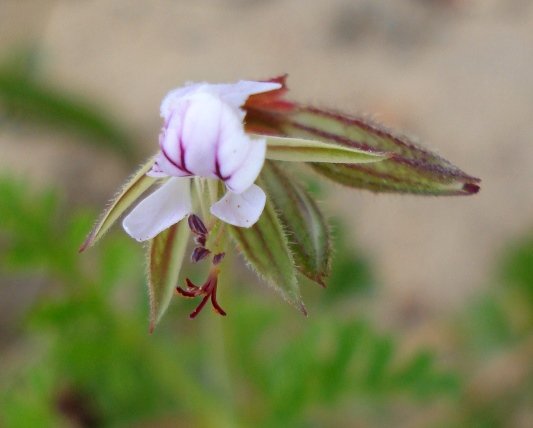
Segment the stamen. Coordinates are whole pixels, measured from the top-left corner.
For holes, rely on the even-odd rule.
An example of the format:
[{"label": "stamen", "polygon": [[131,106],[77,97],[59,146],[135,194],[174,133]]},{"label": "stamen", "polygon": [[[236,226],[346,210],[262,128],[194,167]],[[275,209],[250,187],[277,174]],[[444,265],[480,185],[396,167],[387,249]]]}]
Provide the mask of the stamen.
[{"label": "stamen", "polygon": [[208,231],[202,220],[195,214],[190,214],[188,218],[188,223],[189,227],[194,234],[198,235],[203,236],[207,235]]},{"label": "stamen", "polygon": [[215,311],[220,315],[224,316],[227,314],[226,313],[221,307],[218,303],[216,297],[216,292],[217,284],[215,284],[214,290],[211,294],[211,302]]},{"label": "stamen", "polygon": [[189,316],[190,319],[194,319],[201,311],[209,299],[209,295],[205,295],[201,302],[197,307]]},{"label": "stamen", "polygon": [[212,263],[216,266],[217,265],[222,261],[225,255],[225,253],[223,252],[221,253],[219,253],[214,256],[213,259]]},{"label": "stamen", "polygon": [[205,235],[201,235],[196,237],[195,236],[194,242],[198,245],[204,247],[205,247],[206,241],[206,237]]},{"label": "stamen", "polygon": [[177,293],[185,297],[190,298],[196,297],[202,293],[202,291],[199,287],[194,284],[187,278],[186,277],[187,289],[187,290],[184,289],[178,286],[176,288]]},{"label": "stamen", "polygon": [[194,264],[202,260],[208,256],[211,252],[211,251],[204,247],[195,247],[191,256],[191,260]]},{"label": "stamen", "polygon": [[218,282],[218,269],[212,269],[206,282],[200,287],[197,286],[188,279],[186,279],[187,289],[184,289],[180,287],[176,287],[176,292],[184,297],[191,298],[201,296],[203,296],[202,300],[192,313],[188,316],[193,319],[202,311],[208,300],[210,300],[214,310],[220,315],[225,316],[226,312],[221,307],[217,301],[216,294]]}]

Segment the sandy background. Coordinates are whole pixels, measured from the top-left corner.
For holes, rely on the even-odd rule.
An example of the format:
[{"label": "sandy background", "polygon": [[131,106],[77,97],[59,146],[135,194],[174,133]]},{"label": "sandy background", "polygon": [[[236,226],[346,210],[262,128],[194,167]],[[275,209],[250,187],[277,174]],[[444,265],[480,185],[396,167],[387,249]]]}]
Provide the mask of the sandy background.
[{"label": "sandy background", "polygon": [[[387,325],[408,327],[415,312],[418,326],[460,310],[469,299],[493,284],[490,278],[494,264],[504,244],[533,228],[533,148],[532,139],[533,95],[533,2],[527,0],[399,1],[375,0],[269,0],[142,1],[138,0],[89,1],[0,0],[0,58],[16,47],[31,43],[39,48],[43,80],[104,104],[136,132],[146,154],[154,151],[160,122],[158,115],[159,101],[168,90],[190,80],[222,82],[246,78],[264,78],[288,72],[292,98],[353,113],[364,112],[393,127],[405,131],[473,175],[483,178],[481,193],[469,198],[427,198],[370,194],[333,186],[325,205],[330,213],[341,213],[358,248],[371,255],[381,284],[375,315]],[[12,130],[0,127],[0,168],[29,176],[36,184],[53,183],[61,185],[72,197],[102,205],[130,172],[99,154],[69,143],[65,137]]]}]

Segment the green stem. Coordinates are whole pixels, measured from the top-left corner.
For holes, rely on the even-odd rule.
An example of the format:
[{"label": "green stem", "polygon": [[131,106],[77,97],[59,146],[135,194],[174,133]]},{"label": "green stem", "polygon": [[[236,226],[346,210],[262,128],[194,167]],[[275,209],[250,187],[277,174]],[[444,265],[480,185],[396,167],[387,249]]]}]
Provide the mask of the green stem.
[{"label": "green stem", "polygon": [[[235,396],[226,349],[226,341],[223,326],[226,321],[223,317],[215,315],[213,316],[203,317],[203,329],[206,343],[210,344],[209,351],[205,355],[206,361],[205,367],[208,367],[210,371],[209,376],[212,380],[218,395],[224,403],[225,415],[225,420],[217,422],[217,426],[232,427],[236,427],[240,425],[237,420],[235,405]],[[226,276],[223,269],[219,278],[219,288],[221,282],[225,283]]]}]

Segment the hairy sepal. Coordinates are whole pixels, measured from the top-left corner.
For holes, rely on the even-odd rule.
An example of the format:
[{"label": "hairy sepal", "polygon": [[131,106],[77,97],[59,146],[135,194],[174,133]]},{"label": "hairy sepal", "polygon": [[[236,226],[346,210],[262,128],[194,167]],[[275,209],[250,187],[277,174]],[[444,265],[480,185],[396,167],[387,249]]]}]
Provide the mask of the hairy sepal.
[{"label": "hairy sepal", "polygon": [[382,161],[388,157],[387,153],[382,153],[360,150],[360,149],[344,146],[334,142],[328,142],[309,139],[271,136],[265,136],[267,144],[267,159],[282,161],[305,162],[332,163],[347,163],[351,164],[370,163]]},{"label": "hairy sepal", "polygon": [[274,205],[287,234],[289,242],[289,247],[292,252],[297,268],[306,277],[322,286],[326,286],[325,282],[330,273],[332,252],[330,230],[326,219],[311,195],[278,163],[271,161],[267,161],[264,166],[261,175],[268,197]]},{"label": "hairy sepal", "polygon": [[301,138],[333,143],[367,152],[386,153],[392,155],[383,161],[367,164],[347,164],[313,163],[315,171],[343,185],[379,192],[391,192],[430,195],[466,195],[478,193],[480,179],[469,175],[436,154],[414,143],[409,139],[393,132],[367,119],[302,105],[285,100],[287,90],[286,75],[269,80],[283,84],[280,89],[267,94],[258,94],[250,97],[244,107],[246,111],[246,126],[248,132],[294,138]]},{"label": "hairy sepal", "polygon": [[138,199],[143,193],[156,183],[158,179],[145,175],[151,168],[154,162],[154,158],[150,158],[137,172],[130,177],[117,195],[102,214],[100,218],[95,225],[80,248],[80,252],[92,246],[107,232],[120,216],[124,214]]},{"label": "hairy sepal", "polygon": [[314,170],[332,180],[347,186],[366,189],[378,192],[391,192],[433,195],[466,195],[479,191],[479,179],[470,176],[439,156],[419,146],[402,136],[398,136],[386,129],[364,119],[354,118],[310,108],[303,108],[293,115],[290,122],[283,128],[286,135],[313,138],[320,137],[327,141],[334,141],[340,144],[365,150],[385,151],[392,154],[389,158],[377,163],[364,165],[356,164],[339,164],[335,165],[320,163],[311,164]]},{"label": "hairy sepal", "polygon": [[[306,315],[306,310],[301,298],[297,278],[297,272],[294,260],[285,231],[272,202],[267,198],[266,206],[258,222],[250,228],[245,228],[229,226],[230,235],[236,244],[239,250],[251,268],[266,282],[282,295],[282,297]],[[260,187],[265,188],[262,180],[258,179],[257,183]]]},{"label": "hairy sepal", "polygon": [[190,231],[186,220],[182,220],[159,234],[149,242],[147,247],[148,269],[148,286],[150,305],[150,331],[151,333],[167,309],[176,287],[187,246]]}]

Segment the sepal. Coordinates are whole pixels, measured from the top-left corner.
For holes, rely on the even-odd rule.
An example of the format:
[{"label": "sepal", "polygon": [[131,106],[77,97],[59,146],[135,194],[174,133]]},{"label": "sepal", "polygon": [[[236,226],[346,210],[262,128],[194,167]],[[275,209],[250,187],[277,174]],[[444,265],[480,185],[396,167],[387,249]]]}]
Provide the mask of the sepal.
[{"label": "sepal", "polygon": [[265,138],[267,143],[267,149],[266,158],[271,160],[301,162],[335,163],[341,163],[354,164],[379,162],[389,157],[387,153],[382,153],[373,151],[363,150],[352,147],[344,146],[335,142],[321,141],[314,139],[297,138],[289,137],[267,136],[251,135],[257,138]]},{"label": "sepal", "polygon": [[151,333],[167,309],[177,284],[179,275],[184,258],[190,231],[186,220],[182,220],[162,232],[150,241],[147,248],[148,268],[148,286],[150,305],[150,331]]},{"label": "sepal", "polygon": [[287,233],[289,243],[289,247],[292,252],[297,268],[303,275],[322,286],[326,286],[325,282],[330,273],[332,253],[330,229],[326,219],[311,195],[290,175],[288,171],[275,162],[267,160],[261,175],[262,180],[266,187],[268,197],[272,202]]},{"label": "sepal", "polygon": [[367,119],[298,104],[284,99],[287,92],[286,75],[270,80],[284,85],[278,90],[263,94],[252,95],[245,104],[247,132],[299,139],[317,140],[324,143],[331,143],[365,152],[387,153],[389,157],[380,162],[365,164],[350,164],[312,163],[313,169],[320,174],[343,185],[379,192],[390,192],[429,195],[467,195],[477,193],[480,189],[479,184],[481,180],[466,173],[433,152],[414,143],[413,141]]},{"label": "sepal", "polygon": [[287,135],[308,138],[320,138],[326,141],[336,142],[347,147],[353,147],[363,150],[374,150],[387,152],[392,154],[389,158],[377,163],[364,165],[352,164],[339,164],[333,165],[315,162],[312,166],[315,171],[338,183],[356,188],[361,188],[377,192],[409,193],[427,195],[467,195],[479,191],[479,179],[469,175],[436,154],[381,126],[362,118],[357,118],[312,108],[302,108],[292,115],[290,120],[283,129]]},{"label": "sepal", "polygon": [[[249,228],[244,228],[232,226],[228,227],[231,236],[243,256],[251,268],[266,282],[282,295],[282,297],[306,315],[306,309],[301,299],[294,258],[290,249],[286,233],[271,201],[267,199],[265,208],[258,222]],[[262,180],[258,179],[258,185],[263,186]]]},{"label": "sepal", "polygon": [[102,214],[100,218],[94,226],[79,250],[81,252],[92,246],[103,236],[122,214],[124,214],[137,200],[143,193],[156,183],[157,178],[146,175],[154,163],[156,157],[152,157],[134,174],[128,180],[113,200]]}]

